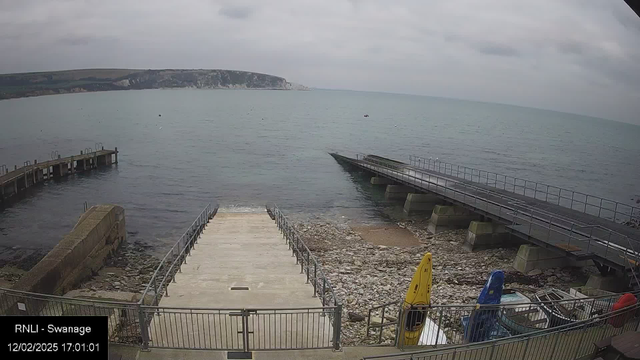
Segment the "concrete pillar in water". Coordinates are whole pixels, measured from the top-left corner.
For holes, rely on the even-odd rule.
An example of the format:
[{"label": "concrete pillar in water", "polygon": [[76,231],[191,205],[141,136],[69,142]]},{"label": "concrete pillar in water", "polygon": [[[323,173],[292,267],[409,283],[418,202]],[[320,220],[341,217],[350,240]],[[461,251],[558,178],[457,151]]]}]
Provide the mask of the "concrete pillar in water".
[{"label": "concrete pillar in water", "polygon": [[429,221],[428,228],[429,231],[434,234],[443,230],[467,228],[472,221],[476,220],[480,220],[480,216],[464,208],[456,206],[436,205],[433,210],[432,215]]},{"label": "concrete pillar in water", "polygon": [[501,224],[497,224],[489,222],[471,221],[463,248],[469,251],[498,247],[502,247],[513,246],[521,244],[523,241],[515,237],[510,238],[510,234],[506,230],[505,226]]},{"label": "concrete pillar in water", "polygon": [[117,165],[118,161],[118,149],[119,148],[115,147],[115,162]]},{"label": "concrete pillar in water", "polygon": [[432,212],[434,208],[438,203],[443,201],[435,195],[430,194],[408,193],[405,200],[404,209],[404,213],[411,214],[417,212]]},{"label": "concrete pillar in water", "polygon": [[390,200],[405,199],[408,193],[412,191],[412,188],[406,186],[400,185],[387,185],[385,193],[385,198],[386,200]]},{"label": "concrete pillar in water", "polygon": [[378,177],[376,176],[371,178],[370,183],[373,185],[385,185],[394,184],[394,181],[388,178],[382,177]]}]

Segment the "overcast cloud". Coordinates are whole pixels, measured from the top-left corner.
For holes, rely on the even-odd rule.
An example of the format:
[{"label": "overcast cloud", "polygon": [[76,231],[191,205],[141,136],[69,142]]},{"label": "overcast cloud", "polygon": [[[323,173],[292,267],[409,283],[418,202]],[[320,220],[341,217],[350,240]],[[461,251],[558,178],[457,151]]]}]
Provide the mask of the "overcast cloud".
[{"label": "overcast cloud", "polygon": [[177,1],[147,0],[0,0],[0,73],[99,67],[145,68],[217,68],[256,71],[282,76],[291,81],[314,87],[409,93],[522,105],[589,115],[640,124],[640,18],[621,0],[542,0],[534,1],[492,0],[393,0],[302,0],[236,1],[187,0]]}]

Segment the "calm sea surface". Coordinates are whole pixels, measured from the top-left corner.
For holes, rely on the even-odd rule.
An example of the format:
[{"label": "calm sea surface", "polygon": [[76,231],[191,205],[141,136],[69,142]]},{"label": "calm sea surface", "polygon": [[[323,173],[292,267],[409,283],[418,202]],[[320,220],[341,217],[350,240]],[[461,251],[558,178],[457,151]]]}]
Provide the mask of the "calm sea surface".
[{"label": "calm sea surface", "polygon": [[51,249],[73,226],[83,210],[83,204],[114,203],[125,207],[130,238],[153,245],[160,254],[175,240],[208,202],[219,202],[223,209],[245,210],[263,207],[266,202],[277,202],[285,211],[314,216],[372,221],[379,217],[380,194],[370,190],[361,176],[348,174],[327,152],[338,150],[368,152],[407,161],[410,153],[544,182],[633,204],[640,195],[640,127],[631,125],[556,112],[492,104],[403,95],[339,91],[148,90],[60,95],[0,101],[0,163],[12,168],[28,160],[48,160],[53,150],[66,157],[101,142],[106,149],[119,148],[119,165],[35,187],[21,200],[0,212],[0,247]]}]

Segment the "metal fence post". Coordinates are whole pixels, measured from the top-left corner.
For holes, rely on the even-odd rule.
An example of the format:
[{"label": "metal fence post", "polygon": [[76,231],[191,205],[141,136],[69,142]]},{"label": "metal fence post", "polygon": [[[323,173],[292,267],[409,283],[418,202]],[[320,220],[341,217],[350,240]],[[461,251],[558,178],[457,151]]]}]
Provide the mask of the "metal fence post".
[{"label": "metal fence post", "polygon": [[333,326],[334,334],[333,344],[336,351],[340,350],[340,346],[341,326],[342,304],[338,304],[335,308],[334,313],[334,320],[333,318],[334,323]]},{"label": "metal fence post", "polygon": [[310,254],[309,250],[305,247],[307,256],[306,263],[306,282],[308,285],[309,281],[309,264],[310,266],[309,260]]},{"label": "metal fence post", "polygon": [[313,297],[316,297],[317,295],[317,263],[314,262],[314,267],[313,284],[313,288],[314,290]]},{"label": "metal fence post", "polygon": [[323,275],[322,297],[322,305],[325,306],[325,302],[326,286],[326,278]]},{"label": "metal fence post", "polygon": [[147,350],[149,346],[149,340],[148,329],[146,323],[146,321],[143,308],[138,304],[137,303],[138,316],[139,326],[141,338],[141,344],[142,350]]},{"label": "metal fence post", "polygon": [[496,344],[494,341],[491,348],[491,354],[488,359],[494,359],[493,355],[494,355],[495,350],[495,346]]},{"label": "metal fence post", "polygon": [[437,348],[438,344],[439,336],[441,327],[443,312],[443,308],[440,308],[440,312],[439,317],[437,330],[435,344],[435,348]]},{"label": "metal fence post", "polygon": [[579,356],[581,348],[583,338],[587,328],[587,324],[586,323],[583,327],[583,330],[580,336],[580,340],[578,342],[576,349],[576,353],[574,357],[575,359],[579,358]]}]

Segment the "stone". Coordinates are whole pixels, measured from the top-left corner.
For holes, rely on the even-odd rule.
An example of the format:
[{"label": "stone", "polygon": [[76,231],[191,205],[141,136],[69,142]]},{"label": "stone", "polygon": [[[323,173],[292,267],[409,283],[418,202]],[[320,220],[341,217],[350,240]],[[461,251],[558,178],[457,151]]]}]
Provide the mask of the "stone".
[{"label": "stone", "polygon": [[526,274],[529,276],[536,276],[542,274],[542,270],[538,269],[534,269],[530,271]]},{"label": "stone", "polygon": [[358,314],[354,312],[348,312],[348,317],[350,321],[355,322],[360,322],[365,320],[366,318],[365,316]]},{"label": "stone", "polygon": [[547,278],[547,282],[555,282],[558,278],[555,276],[551,276]]},{"label": "stone", "polygon": [[375,325],[382,324],[382,318],[377,316],[373,316],[371,317],[370,318],[370,324]]}]

